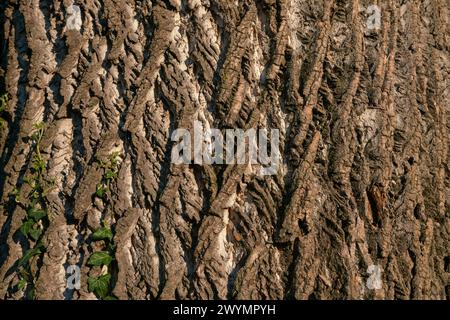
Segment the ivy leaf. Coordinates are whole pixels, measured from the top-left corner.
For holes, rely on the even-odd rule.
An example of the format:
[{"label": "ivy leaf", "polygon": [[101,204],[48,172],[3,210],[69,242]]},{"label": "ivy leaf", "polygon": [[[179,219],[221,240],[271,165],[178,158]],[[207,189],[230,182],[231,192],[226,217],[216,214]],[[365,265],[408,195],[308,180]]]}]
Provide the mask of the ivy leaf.
[{"label": "ivy leaf", "polygon": [[33,162],[33,169],[37,172],[43,172],[46,168],[46,164],[40,157],[36,156]]},{"label": "ivy leaf", "polygon": [[98,184],[96,188],[96,195],[100,198],[104,198],[105,194],[107,189],[101,184]]},{"label": "ivy leaf", "polygon": [[11,191],[9,195],[13,197],[16,203],[20,203],[21,202],[20,199],[20,190],[16,188],[14,188],[12,192]]},{"label": "ivy leaf", "polygon": [[99,229],[93,234],[93,239],[94,241],[103,240],[107,240],[111,241],[113,237],[112,231],[108,228],[107,227],[103,227]]},{"label": "ivy leaf", "polygon": [[4,95],[0,96],[0,112],[3,112],[5,109],[8,99],[7,100],[7,96],[6,94],[2,94]]},{"label": "ivy leaf", "polygon": [[20,228],[21,233],[26,237],[28,237],[29,233],[33,226],[35,222],[32,220],[26,220],[28,221],[24,222]]},{"label": "ivy leaf", "polygon": [[113,259],[114,258],[110,256],[108,252],[102,251],[100,252],[96,252],[91,255],[87,263],[88,265],[93,266],[109,265]]},{"label": "ivy leaf", "polygon": [[117,177],[117,172],[113,171],[109,169],[106,172],[105,177],[108,181],[109,180],[113,179]]},{"label": "ivy leaf", "polygon": [[33,129],[38,130],[43,130],[45,126],[44,122],[39,122],[34,124],[33,125]]},{"label": "ivy leaf", "polygon": [[47,212],[43,210],[39,210],[32,208],[28,211],[28,216],[33,219],[37,222],[43,218],[47,216]]},{"label": "ivy leaf", "polygon": [[30,300],[34,300],[35,296],[35,289],[33,286],[28,293],[27,295],[27,299]]},{"label": "ivy leaf", "polygon": [[26,285],[27,284],[27,280],[23,278],[21,278],[19,282],[17,284],[17,288],[18,290],[22,290]]},{"label": "ivy leaf", "polygon": [[26,264],[32,257],[40,254],[43,253],[42,249],[42,245],[39,245],[34,248],[29,250],[24,254],[22,258],[19,259],[17,263],[18,265],[18,267],[20,267]]},{"label": "ivy leaf", "polygon": [[40,229],[32,229],[29,231],[29,235],[36,241],[38,240],[42,233],[42,230]]},{"label": "ivy leaf", "polygon": [[95,278],[91,277],[88,278],[88,287],[90,292],[94,292],[95,293],[97,297],[102,299],[107,297],[109,289],[110,279],[111,281],[111,277],[110,273],[105,275],[101,276]]},{"label": "ivy leaf", "polygon": [[30,280],[30,276],[28,272],[23,268],[19,271],[20,277],[20,279],[24,279],[27,282],[31,281]]}]

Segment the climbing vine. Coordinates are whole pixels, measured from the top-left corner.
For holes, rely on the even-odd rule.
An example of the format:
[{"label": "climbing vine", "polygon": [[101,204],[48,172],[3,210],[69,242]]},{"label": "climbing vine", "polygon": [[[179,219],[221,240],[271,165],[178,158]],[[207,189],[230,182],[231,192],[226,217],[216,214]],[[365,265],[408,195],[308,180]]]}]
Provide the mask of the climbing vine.
[{"label": "climbing vine", "polygon": [[98,164],[104,172],[101,181],[97,184],[96,191],[96,196],[104,200],[107,195],[109,191],[110,184],[113,180],[117,178],[118,172],[119,154],[118,152],[114,152],[105,160],[98,159]]},{"label": "climbing vine", "polygon": [[92,236],[92,241],[104,241],[105,245],[105,249],[103,251],[99,251],[92,253],[88,260],[87,265],[94,267],[96,266],[101,267],[107,267],[107,272],[97,277],[88,277],[88,285],[89,291],[94,293],[99,299],[108,300],[117,299],[111,293],[111,281],[112,277],[111,272],[111,264],[114,260],[115,248],[113,241],[113,231],[108,227],[104,221],[102,221],[103,226],[94,232]]},{"label": "climbing vine", "polygon": [[44,132],[45,127],[43,123],[38,123],[33,126],[33,132],[31,138],[32,143],[31,154],[31,174],[25,177],[23,181],[26,186],[28,186],[26,194],[22,199],[22,190],[15,189],[12,193],[15,201],[20,205],[26,209],[26,215],[22,222],[19,232],[28,240],[28,249],[16,263],[19,276],[19,281],[17,284],[17,290],[25,290],[27,299],[34,299],[34,295],[35,281],[38,275],[33,272],[31,265],[46,251],[43,242],[43,236],[48,225],[51,219],[46,206],[48,192],[54,187],[54,179],[48,180],[46,170],[47,164],[41,153],[41,142]]},{"label": "climbing vine", "polygon": [[[116,247],[113,241],[114,233],[104,220],[102,220],[102,227],[98,229],[93,233],[92,238],[94,242],[103,240],[104,244],[102,251],[97,251],[91,254],[88,260],[87,265],[94,267],[101,267],[104,271],[102,275],[88,278],[88,285],[89,291],[94,293],[99,299],[108,300],[113,300],[118,299],[111,294],[112,286],[112,264],[114,260]],[[111,182],[118,177],[119,152],[114,152],[105,160],[98,160],[98,165],[103,171],[102,180],[97,184],[95,196],[107,202],[109,196]]]}]

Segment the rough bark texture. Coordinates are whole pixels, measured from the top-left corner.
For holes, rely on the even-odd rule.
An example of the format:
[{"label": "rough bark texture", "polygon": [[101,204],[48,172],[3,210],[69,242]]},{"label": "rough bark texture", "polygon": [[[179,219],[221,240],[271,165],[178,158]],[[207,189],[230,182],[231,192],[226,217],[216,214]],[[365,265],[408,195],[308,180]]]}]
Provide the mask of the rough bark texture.
[{"label": "rough bark texture", "polygon": [[[122,299],[450,299],[450,65],[450,9],[448,0],[157,0],[76,0],[82,14],[79,21],[70,0],[1,0],[1,89],[11,97],[2,116],[8,123],[0,130],[0,299],[22,299],[34,287],[36,299],[95,299],[86,279],[107,271],[87,265],[88,257],[105,245],[91,240],[102,220],[114,230],[115,258],[108,271],[112,275],[111,294]],[[176,128],[191,128],[194,118],[216,128],[278,128],[281,132],[282,167],[275,176],[257,177],[257,166],[171,165],[171,132]],[[55,179],[54,186],[45,197],[45,206],[51,218],[42,225],[44,252],[29,260],[35,283],[18,290],[17,260],[36,244],[18,231],[27,213],[27,204],[16,202],[11,192],[27,193],[24,179],[32,173],[33,125],[41,121],[46,123],[40,149],[47,166],[47,179]],[[112,180],[107,197],[96,197],[96,188],[104,173],[98,164],[115,151],[119,152],[118,177]],[[66,284],[66,267],[72,264],[81,266],[81,289],[70,290]],[[380,29],[368,30],[366,7],[376,3],[382,14]],[[369,266],[381,267],[382,289],[370,290],[366,285]]]}]

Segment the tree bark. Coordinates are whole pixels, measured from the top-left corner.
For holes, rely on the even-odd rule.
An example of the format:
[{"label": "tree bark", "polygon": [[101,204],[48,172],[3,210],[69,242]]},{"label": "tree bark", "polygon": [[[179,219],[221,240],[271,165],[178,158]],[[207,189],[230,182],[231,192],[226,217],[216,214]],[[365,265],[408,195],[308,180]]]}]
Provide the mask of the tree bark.
[{"label": "tree bark", "polygon": [[[10,98],[1,116],[7,122],[0,130],[0,299],[87,299],[106,298],[93,291],[88,279],[110,274],[107,296],[129,299],[450,299],[450,9],[446,0],[406,0],[402,1],[334,0],[104,0],[11,0],[0,3],[2,23],[1,88]],[[258,176],[258,165],[176,165],[171,163],[171,133],[177,128],[192,129],[194,119],[215,128],[267,128],[280,129],[282,164],[275,176]],[[89,260],[98,251],[108,251],[115,259],[107,266],[92,266]],[[23,231],[23,225],[37,209],[47,214],[33,225],[37,239]],[[67,287],[67,269],[71,264],[80,267],[80,288]],[[381,13],[381,26],[369,29],[367,7],[377,4]],[[113,239],[96,241],[93,234],[104,226],[112,232]],[[20,259],[38,247],[31,258],[20,265]],[[36,136],[42,123],[42,138]]]}]

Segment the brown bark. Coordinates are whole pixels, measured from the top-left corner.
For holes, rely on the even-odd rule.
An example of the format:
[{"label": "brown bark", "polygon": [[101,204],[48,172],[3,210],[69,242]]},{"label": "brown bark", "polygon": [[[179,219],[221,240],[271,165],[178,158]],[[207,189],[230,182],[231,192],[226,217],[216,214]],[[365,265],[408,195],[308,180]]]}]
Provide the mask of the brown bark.
[{"label": "brown bark", "polygon": [[[122,299],[450,299],[450,44],[450,11],[447,0],[368,1],[364,0],[145,0],[78,0],[82,21],[79,29],[69,0],[2,0],[1,90],[11,97],[1,117],[8,123],[0,132],[0,299],[21,299],[34,290],[36,299],[95,299],[87,280],[106,272],[113,277],[109,294]],[[191,127],[195,119],[217,128],[279,128],[283,164],[275,176],[257,177],[255,166],[179,165],[170,164],[172,130]],[[38,243],[20,232],[30,207],[26,178],[37,172],[31,167],[37,150],[41,151],[46,167],[44,181],[55,180],[52,188],[39,199],[48,216],[39,225],[44,250],[28,262],[33,281],[18,289],[21,276],[16,262]],[[92,234],[103,222],[114,232],[114,260],[107,270],[87,265],[91,253],[106,249],[106,242],[93,241]],[[67,289],[66,267],[75,264],[81,267],[81,289]],[[381,8],[381,28],[369,31],[366,9],[374,3]],[[114,152],[118,152],[117,177],[107,180],[101,166]],[[369,289],[370,266],[381,267],[381,289]],[[30,137],[41,120],[46,124],[39,146]],[[95,196],[100,182],[110,181],[106,197]],[[21,195],[21,201],[15,201],[14,193]]]}]

